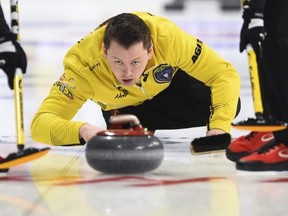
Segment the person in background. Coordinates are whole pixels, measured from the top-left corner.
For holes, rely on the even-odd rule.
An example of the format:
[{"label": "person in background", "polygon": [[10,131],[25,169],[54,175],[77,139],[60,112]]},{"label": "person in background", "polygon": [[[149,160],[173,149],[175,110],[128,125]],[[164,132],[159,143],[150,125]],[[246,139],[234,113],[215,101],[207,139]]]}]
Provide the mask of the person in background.
[{"label": "person in background", "polygon": [[[256,53],[258,65],[262,66],[259,74],[261,85],[261,91],[264,110],[266,115],[281,122],[288,122],[288,89],[287,85],[288,51],[288,2],[284,0],[275,1],[271,0],[245,0],[244,3],[243,17],[244,21],[241,32],[240,45],[240,51],[243,51],[249,42]],[[231,157],[236,156],[236,168],[240,170],[259,171],[279,171],[288,170],[288,128],[278,131],[257,132],[253,131],[246,136],[239,137],[228,146],[226,154]]]},{"label": "person in background", "polygon": [[[1,2],[0,3],[0,69],[6,74],[8,81],[8,85],[11,90],[15,88],[13,82],[16,71],[17,68],[21,68],[22,73],[26,73],[27,62],[26,55],[23,49],[20,45],[16,40],[16,36],[15,35],[11,33],[10,29],[6,22],[4,14],[2,9]],[[4,172],[5,173],[9,170],[7,169],[0,169],[0,173]],[[0,163],[3,159],[0,155]],[[4,106],[6,105],[2,105],[0,106]]]},{"label": "person in background", "polygon": [[8,79],[8,85],[10,89],[14,89],[13,82],[17,67],[21,69],[22,73],[26,73],[27,64],[27,60],[26,55],[23,49],[16,39],[16,35],[12,33],[11,32],[9,27],[6,22],[4,14],[1,5],[1,1],[0,4],[0,68],[6,75]]}]

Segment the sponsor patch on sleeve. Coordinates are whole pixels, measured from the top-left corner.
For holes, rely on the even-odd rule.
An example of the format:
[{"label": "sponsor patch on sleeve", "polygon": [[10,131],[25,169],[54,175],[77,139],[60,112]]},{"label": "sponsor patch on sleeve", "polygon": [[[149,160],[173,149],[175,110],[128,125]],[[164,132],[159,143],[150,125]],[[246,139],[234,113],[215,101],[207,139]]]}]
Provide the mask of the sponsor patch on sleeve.
[{"label": "sponsor patch on sleeve", "polygon": [[70,88],[75,89],[76,87],[74,81],[73,77],[72,79],[71,77],[68,81],[64,81],[65,75],[66,77],[65,73],[64,73],[57,82],[54,83],[54,86],[58,88],[60,92],[61,92],[71,100],[75,99],[74,98],[70,90],[68,89]]},{"label": "sponsor patch on sleeve", "polygon": [[162,64],[158,66],[153,70],[153,74],[154,80],[158,83],[164,83],[171,82],[173,75],[173,74],[175,71],[173,67],[169,65],[165,64]]}]

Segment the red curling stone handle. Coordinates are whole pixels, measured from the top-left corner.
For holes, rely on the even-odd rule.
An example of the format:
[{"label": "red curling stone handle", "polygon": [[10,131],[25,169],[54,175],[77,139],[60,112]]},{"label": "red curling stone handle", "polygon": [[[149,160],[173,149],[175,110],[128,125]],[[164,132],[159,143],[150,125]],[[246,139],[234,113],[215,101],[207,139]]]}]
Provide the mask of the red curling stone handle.
[{"label": "red curling stone handle", "polygon": [[[134,115],[125,114],[121,115],[111,116],[109,120],[112,127],[108,130],[102,131],[98,133],[97,134],[97,135],[108,136],[150,136],[154,134],[152,132],[145,129],[143,127],[140,123],[139,119]],[[130,123],[130,128],[126,129],[123,129],[123,125],[129,123]]]}]

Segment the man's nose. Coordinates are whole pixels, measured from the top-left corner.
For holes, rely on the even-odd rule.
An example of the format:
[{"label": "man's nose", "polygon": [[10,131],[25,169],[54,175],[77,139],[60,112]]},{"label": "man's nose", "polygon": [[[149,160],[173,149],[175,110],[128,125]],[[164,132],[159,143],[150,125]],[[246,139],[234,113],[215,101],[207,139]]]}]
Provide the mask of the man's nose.
[{"label": "man's nose", "polygon": [[124,75],[128,77],[129,76],[132,74],[132,68],[128,66],[124,67],[123,71],[122,71]]}]

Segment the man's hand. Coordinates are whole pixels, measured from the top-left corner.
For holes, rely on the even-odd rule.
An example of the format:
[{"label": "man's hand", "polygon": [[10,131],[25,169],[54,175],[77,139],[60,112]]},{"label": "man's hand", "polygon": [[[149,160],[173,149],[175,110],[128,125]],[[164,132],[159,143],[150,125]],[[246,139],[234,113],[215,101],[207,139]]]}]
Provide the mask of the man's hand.
[{"label": "man's hand", "polygon": [[250,9],[249,2],[245,0],[243,7],[243,15],[242,17],[244,21],[241,29],[240,36],[240,45],[239,47],[241,52],[246,49],[247,45],[250,44],[255,52],[257,59],[258,64],[260,64],[260,61],[262,57],[262,43],[265,38],[265,34],[263,16],[263,12],[259,10]]},{"label": "man's hand", "polygon": [[85,143],[86,142],[97,134],[98,132],[102,131],[106,130],[105,129],[97,127],[93,125],[87,123],[83,125],[82,125],[79,130],[79,132],[80,138],[84,139]]},{"label": "man's hand", "polygon": [[8,80],[8,84],[10,88],[10,89],[14,89],[14,85],[13,82],[17,68],[20,68],[23,74],[26,73],[27,64],[27,60],[26,55],[24,51],[18,42],[12,37],[4,37],[0,38],[0,69],[2,69],[7,76]]},{"label": "man's hand", "polygon": [[220,135],[225,133],[223,130],[219,129],[211,129],[207,131],[206,136]]},{"label": "man's hand", "polygon": [[252,47],[257,57],[257,59],[258,63],[259,61],[262,57],[262,43],[265,38],[265,33],[263,25],[263,20],[259,19],[252,19],[249,24],[244,22],[241,30],[240,46],[240,52],[244,52],[242,51],[245,50],[248,44],[251,44]]}]

